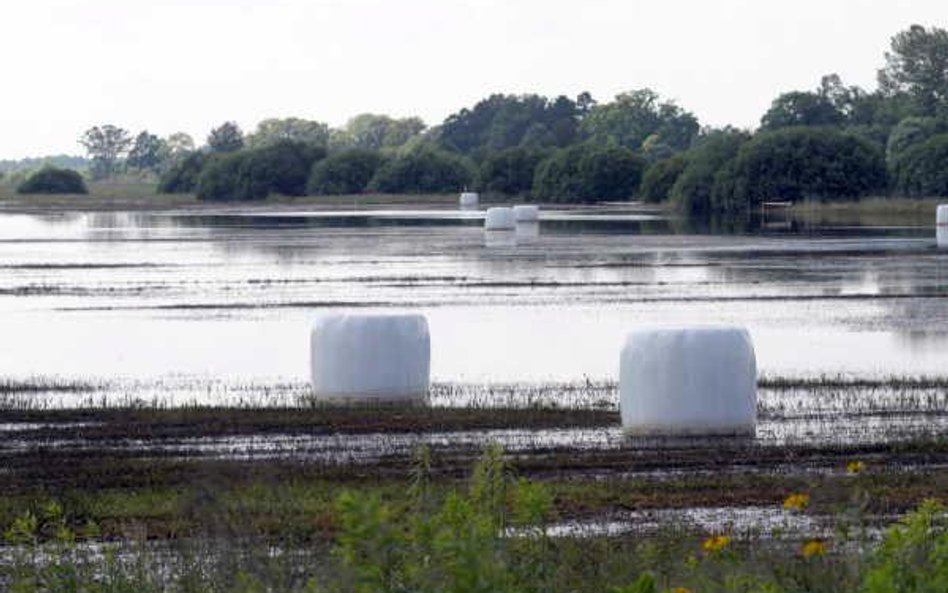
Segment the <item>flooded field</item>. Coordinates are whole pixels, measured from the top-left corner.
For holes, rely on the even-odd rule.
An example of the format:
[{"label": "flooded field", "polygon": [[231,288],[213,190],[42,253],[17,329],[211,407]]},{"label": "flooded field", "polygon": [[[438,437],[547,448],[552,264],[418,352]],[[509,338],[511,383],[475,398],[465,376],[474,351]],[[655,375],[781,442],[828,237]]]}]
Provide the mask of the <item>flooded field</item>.
[{"label": "flooded field", "polygon": [[541,383],[615,379],[620,342],[631,327],[676,324],[742,324],[751,331],[762,375],[798,378],[841,376],[881,379],[896,376],[942,376],[948,364],[948,252],[938,251],[930,228],[825,228],[762,230],[736,235],[678,233],[675,223],[652,216],[609,212],[546,212],[539,226],[523,234],[483,232],[476,214],[435,211],[247,213],[112,213],[53,216],[0,215],[0,377],[54,376],[64,380],[218,380],[279,383],[307,380],[308,332],[314,317],[325,311],[350,309],[419,310],[428,316],[432,337],[432,379],[452,383]]},{"label": "flooded field", "polygon": [[[146,212],[49,215],[0,214],[0,454],[11,491],[71,482],[114,485],[113,463],[137,473],[141,464],[286,464],[328,476],[403,475],[419,445],[429,446],[445,475],[462,474],[487,443],[500,443],[523,474],[547,479],[638,480],[667,485],[687,478],[690,495],[637,502],[651,509],[681,509],[697,526],[749,522],[806,476],[841,476],[849,459],[866,459],[890,481],[915,471],[937,486],[948,476],[948,277],[948,251],[936,249],[932,227],[801,226],[796,223],[745,226],[741,232],[707,230],[631,209],[544,211],[539,224],[504,233],[484,233],[480,214],[447,210]],[[760,372],[757,434],[751,439],[629,439],[618,426],[618,353],[626,333],[637,326],[732,324],[747,326],[755,344]],[[420,311],[428,317],[432,346],[430,406],[405,410],[367,407],[344,410],[314,403],[307,379],[310,325],[321,313],[352,310]],[[566,513],[558,530],[607,534],[653,529],[665,515],[616,509],[610,502],[607,514]],[[923,486],[914,485],[879,508],[880,515],[903,508]],[[826,521],[795,527],[822,533]],[[721,479],[739,485],[725,494]]]}]

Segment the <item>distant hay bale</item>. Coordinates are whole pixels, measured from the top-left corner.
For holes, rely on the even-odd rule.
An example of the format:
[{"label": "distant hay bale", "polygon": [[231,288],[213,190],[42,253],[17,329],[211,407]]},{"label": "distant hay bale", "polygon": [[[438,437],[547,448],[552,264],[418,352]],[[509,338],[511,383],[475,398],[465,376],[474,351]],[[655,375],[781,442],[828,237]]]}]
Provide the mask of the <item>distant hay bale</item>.
[{"label": "distant hay bale", "polygon": [[675,328],[632,331],[628,336],[620,358],[620,409],[623,428],[627,434],[640,436],[649,435],[672,436],[703,435],[754,435],[756,422],[756,361],[752,341],[746,330],[739,328]]},{"label": "distant hay bale", "polygon": [[516,220],[513,209],[509,207],[492,207],[487,210],[484,229],[489,231],[494,230],[515,230],[516,226]]},{"label": "distant hay bale", "polygon": [[516,205],[514,208],[515,219],[517,223],[528,222],[536,222],[539,218],[539,207],[536,205]]},{"label": "distant hay bale", "polygon": [[416,314],[335,314],[320,318],[314,323],[311,334],[311,371],[313,391],[317,399],[355,401],[421,401],[427,396],[430,379],[430,339],[426,317]]},{"label": "distant hay bale", "polygon": [[479,194],[475,192],[464,192],[460,194],[459,201],[460,208],[463,210],[472,210],[478,208],[479,200]]},{"label": "distant hay bale", "polygon": [[946,204],[937,206],[936,215],[936,243],[939,248],[948,248],[948,204]]}]

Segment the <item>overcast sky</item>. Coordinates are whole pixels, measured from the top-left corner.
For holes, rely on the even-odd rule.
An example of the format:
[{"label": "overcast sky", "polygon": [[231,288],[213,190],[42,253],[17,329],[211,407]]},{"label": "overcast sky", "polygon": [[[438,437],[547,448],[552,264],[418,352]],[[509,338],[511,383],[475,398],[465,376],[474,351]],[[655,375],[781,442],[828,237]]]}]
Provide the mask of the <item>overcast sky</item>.
[{"label": "overcast sky", "polygon": [[814,88],[824,73],[839,72],[844,82],[871,89],[892,35],[914,23],[948,28],[948,0],[668,0],[647,2],[631,0],[246,0],[6,0],[2,12],[3,85],[0,100],[0,159],[83,151],[75,139],[92,125],[111,123],[136,132],[145,129],[163,136],[180,130],[190,133],[200,145],[210,128],[232,119],[249,132],[262,118],[296,116],[340,125],[353,115],[364,112],[420,116],[430,125],[494,92],[577,96],[586,89],[602,102],[625,90],[649,87],[696,114],[703,124],[754,127],[776,94],[789,90]]}]

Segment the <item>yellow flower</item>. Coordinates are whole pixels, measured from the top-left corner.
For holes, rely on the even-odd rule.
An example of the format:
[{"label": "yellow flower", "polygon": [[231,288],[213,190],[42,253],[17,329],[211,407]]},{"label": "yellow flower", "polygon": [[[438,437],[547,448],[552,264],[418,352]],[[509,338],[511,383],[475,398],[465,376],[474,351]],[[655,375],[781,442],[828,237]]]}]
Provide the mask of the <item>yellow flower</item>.
[{"label": "yellow flower", "polygon": [[826,553],[828,546],[827,542],[825,540],[817,539],[810,539],[803,543],[801,547],[801,553],[804,558],[809,558],[815,556],[822,556]]},{"label": "yellow flower", "polygon": [[802,511],[808,506],[810,497],[808,493],[793,493],[784,500],[783,504],[783,508],[787,510],[797,510]]},{"label": "yellow flower", "polygon": [[692,590],[685,587],[684,587],[678,586],[680,587],[675,587],[670,590],[670,593],[692,593]]},{"label": "yellow flower", "polygon": [[847,473],[852,474],[857,474],[861,472],[865,469],[865,462],[856,460],[848,462],[846,466]]},{"label": "yellow flower", "polygon": [[704,540],[701,547],[708,553],[715,553],[724,549],[730,542],[730,537],[725,535],[717,535],[715,536],[711,536]]}]

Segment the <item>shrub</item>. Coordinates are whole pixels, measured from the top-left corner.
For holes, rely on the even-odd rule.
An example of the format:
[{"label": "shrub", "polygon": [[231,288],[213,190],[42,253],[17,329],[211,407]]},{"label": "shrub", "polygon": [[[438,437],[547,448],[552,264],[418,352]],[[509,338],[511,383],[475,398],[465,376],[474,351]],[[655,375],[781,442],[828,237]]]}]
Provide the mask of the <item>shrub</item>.
[{"label": "shrub", "polygon": [[64,169],[48,166],[34,173],[17,186],[17,193],[22,194],[87,194],[88,190],[82,177],[77,171],[70,169]]},{"label": "shrub", "polygon": [[669,192],[669,198],[679,211],[692,215],[705,215],[712,211],[712,193],[715,182],[715,176],[722,167],[736,156],[740,148],[749,138],[745,132],[729,129],[712,131],[701,138],[695,147],[682,155],[686,160],[686,164]]},{"label": "shrub", "polygon": [[586,144],[575,146],[558,151],[539,165],[534,178],[533,193],[535,197],[556,202],[592,202],[608,200],[623,200],[631,198],[638,189],[645,162],[627,149],[619,147],[599,147]]},{"label": "shrub", "polygon": [[466,158],[441,150],[427,148],[399,156],[383,164],[376,172],[368,186],[370,190],[385,193],[432,193],[460,191],[474,181],[475,176],[473,167]]},{"label": "shrub", "polygon": [[264,197],[270,193],[276,193],[289,196],[305,195],[307,180],[313,163],[325,157],[325,148],[290,140],[281,140],[249,152],[240,170],[241,178],[238,182],[238,188],[246,187],[254,195],[264,190]]},{"label": "shrub", "polygon": [[485,191],[513,195],[525,194],[531,189],[536,169],[546,153],[544,151],[515,147],[490,154],[481,165],[479,173],[479,184]]},{"label": "shrub", "polygon": [[362,193],[385,159],[379,151],[362,149],[354,149],[335,154],[313,165],[307,185],[307,193],[311,195],[330,195]]},{"label": "shrub", "polygon": [[248,152],[235,152],[233,153],[218,153],[209,157],[198,178],[196,192],[198,200],[213,201],[234,201],[266,198],[268,188],[261,186],[253,186],[241,183],[241,172],[248,158]]},{"label": "shrub", "polygon": [[241,201],[265,199],[271,192],[286,195],[303,195],[309,170],[314,161],[326,155],[324,149],[294,141],[284,140],[259,149],[211,155],[198,178],[197,199],[212,201]]},{"label": "shrub", "polygon": [[829,128],[787,128],[769,132],[762,132],[742,146],[734,165],[715,179],[713,206],[718,210],[731,210],[747,208],[768,200],[790,200],[809,199],[832,200],[849,199],[886,191],[888,179],[884,159],[880,150],[869,141]]},{"label": "shrub", "polygon": [[945,507],[932,501],[926,501],[916,511],[908,515],[897,524],[887,530],[881,546],[875,553],[864,579],[862,591],[866,593],[932,593],[948,590],[948,524]]},{"label": "shrub", "polygon": [[193,192],[197,188],[199,175],[207,161],[207,154],[200,152],[191,152],[185,156],[175,161],[159,178],[158,193],[186,193]]},{"label": "shrub", "polygon": [[640,198],[646,202],[661,202],[669,198],[671,190],[678,178],[684,170],[687,164],[687,160],[684,156],[679,154],[659,161],[655,163],[647,169],[643,177],[639,193]]},{"label": "shrub", "polygon": [[901,193],[909,195],[926,196],[948,196],[948,134],[942,134],[933,137],[926,141],[908,148],[901,157],[894,173],[894,182],[897,190]]}]

